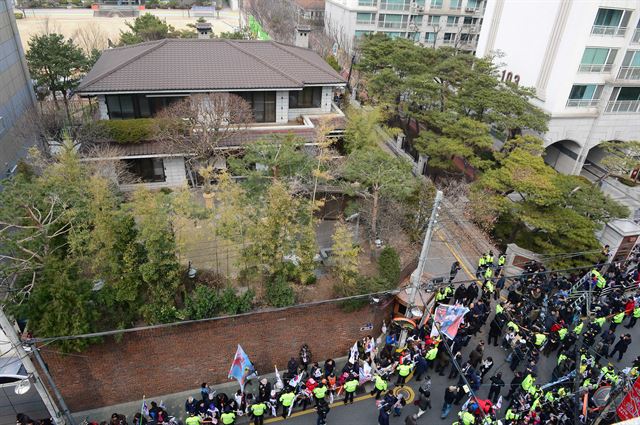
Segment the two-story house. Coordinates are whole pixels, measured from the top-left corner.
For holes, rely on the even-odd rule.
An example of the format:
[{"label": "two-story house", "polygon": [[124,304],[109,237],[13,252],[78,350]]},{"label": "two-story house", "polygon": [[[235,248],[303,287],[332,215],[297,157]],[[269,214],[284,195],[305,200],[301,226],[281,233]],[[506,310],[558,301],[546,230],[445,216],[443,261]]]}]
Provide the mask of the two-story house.
[{"label": "two-story house", "polygon": [[[344,115],[333,102],[334,91],[345,86],[345,80],[317,54],[309,49],[268,41],[204,39],[168,39],[106,50],[80,84],[76,92],[79,96],[97,99],[100,120],[151,118],[173,102],[196,93],[232,93],[240,96],[250,104],[253,112],[253,122],[225,146],[241,148],[244,144],[278,134],[294,133],[311,144],[315,143],[319,122],[325,117],[335,119],[339,126],[344,123]],[[186,184],[185,160],[191,153],[167,150],[166,144],[156,140],[118,145],[118,160],[125,161],[129,170],[149,187],[178,186]]]}]

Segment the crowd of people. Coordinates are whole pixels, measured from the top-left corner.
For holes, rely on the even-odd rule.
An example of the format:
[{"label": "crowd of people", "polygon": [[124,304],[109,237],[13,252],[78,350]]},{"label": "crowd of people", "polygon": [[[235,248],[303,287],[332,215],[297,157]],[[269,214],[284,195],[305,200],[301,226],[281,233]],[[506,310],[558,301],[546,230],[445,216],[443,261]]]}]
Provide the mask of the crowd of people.
[{"label": "crowd of people", "polygon": [[[366,391],[375,397],[379,424],[388,425],[392,416],[399,416],[407,402],[402,391],[391,391],[397,387],[402,388],[410,377],[420,382],[415,402],[416,412],[405,417],[405,425],[416,425],[421,416],[431,408],[432,372],[444,376],[451,382],[443,390],[440,417],[459,425],[567,423],[577,418],[583,423],[590,423],[604,408],[593,396],[599,388],[608,387],[613,398],[636,379],[640,365],[640,356],[629,362],[627,367],[614,366],[612,358],[624,359],[632,336],[622,329],[633,328],[640,317],[639,270],[637,254],[625,263],[604,262],[592,268],[565,275],[547,269],[540,263],[527,263],[523,274],[517,277],[504,276],[504,255],[496,257],[490,252],[480,258],[475,281],[453,282],[461,266],[457,262],[452,265],[450,279],[439,286],[435,294],[436,304],[459,304],[469,309],[453,341],[433,332],[431,322],[410,330],[405,346],[399,346],[400,329],[391,327],[378,338],[368,336],[354,344],[343,367],[339,367],[332,358],[317,363],[307,345],[302,346],[297,357],[292,357],[282,378],[278,374],[273,381],[262,378],[231,395],[215,392],[203,383],[200,400],[190,396],[184,405],[185,425],[219,424],[234,425],[239,417],[248,417],[256,425],[261,425],[268,416],[289,417],[294,409],[315,409],[317,425],[326,424],[332,403],[352,404],[357,393]],[[149,411],[134,417],[134,425],[168,423],[172,420],[163,407],[152,402]],[[538,370],[541,358],[549,358],[555,365],[550,376]],[[484,353],[489,345],[502,348],[504,359],[494,359]],[[496,365],[498,361],[513,372],[513,378],[507,383]],[[481,385],[489,385],[489,392],[486,400],[477,396]],[[109,425],[124,425],[122,416],[115,413]],[[461,353],[477,335],[473,348],[466,357]],[[457,417],[449,418],[454,405],[461,406]],[[582,406],[583,394],[587,394],[588,406]]]}]

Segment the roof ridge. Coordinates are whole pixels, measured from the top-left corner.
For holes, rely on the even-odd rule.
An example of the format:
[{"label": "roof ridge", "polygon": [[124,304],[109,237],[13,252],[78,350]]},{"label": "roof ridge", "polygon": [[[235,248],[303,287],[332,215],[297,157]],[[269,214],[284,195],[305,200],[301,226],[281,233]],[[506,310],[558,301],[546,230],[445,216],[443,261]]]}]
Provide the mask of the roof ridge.
[{"label": "roof ridge", "polygon": [[[166,44],[168,39],[164,39],[151,42],[149,42],[150,47],[144,50],[121,64],[98,75],[84,84],[84,80],[81,84],[86,89],[89,85],[93,84],[102,79],[112,74],[121,69],[125,66],[142,57],[156,50],[160,47]],[[139,46],[139,44],[135,46]]]},{"label": "roof ridge", "polygon": [[[317,65],[298,54],[293,51],[291,51],[284,46],[291,47],[297,49],[303,49],[297,46],[284,44],[270,40],[270,42],[280,49],[288,53],[289,53],[312,66],[318,70],[334,78],[335,76],[331,74],[327,71],[317,66]],[[325,59],[316,52],[314,52],[323,60]],[[305,49],[308,50],[312,49]]]},{"label": "roof ridge", "polygon": [[269,68],[270,68],[283,76],[287,79],[291,81],[300,85],[303,85],[303,83],[293,78],[278,68],[268,63],[268,62],[239,46],[233,41],[224,38],[224,42],[231,45],[245,54],[252,57],[258,61],[262,63]]}]

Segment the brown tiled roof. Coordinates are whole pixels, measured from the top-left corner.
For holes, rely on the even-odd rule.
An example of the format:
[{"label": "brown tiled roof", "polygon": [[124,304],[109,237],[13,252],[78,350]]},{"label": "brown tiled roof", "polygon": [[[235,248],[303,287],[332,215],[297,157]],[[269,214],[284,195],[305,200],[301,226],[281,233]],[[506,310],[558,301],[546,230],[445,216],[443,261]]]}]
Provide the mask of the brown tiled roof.
[{"label": "brown tiled roof", "polygon": [[90,72],[84,77],[77,90],[79,94],[118,92],[146,92],[163,91],[184,92],[214,90],[296,88],[302,88],[306,85],[331,84],[344,84],[345,80],[337,73],[317,54],[311,50],[270,41],[244,40],[165,39],[136,45],[105,50]]}]

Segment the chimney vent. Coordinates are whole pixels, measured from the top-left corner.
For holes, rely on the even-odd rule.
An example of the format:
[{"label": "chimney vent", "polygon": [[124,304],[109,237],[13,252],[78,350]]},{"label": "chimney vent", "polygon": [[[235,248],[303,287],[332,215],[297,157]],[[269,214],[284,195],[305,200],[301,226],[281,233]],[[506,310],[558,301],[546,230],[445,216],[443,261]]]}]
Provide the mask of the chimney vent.
[{"label": "chimney vent", "polygon": [[295,46],[305,48],[309,48],[309,34],[311,31],[311,27],[308,25],[297,25],[296,28]]},{"label": "chimney vent", "polygon": [[198,39],[209,39],[211,38],[212,28],[212,24],[208,22],[200,22],[196,24],[196,29],[198,33]]}]

